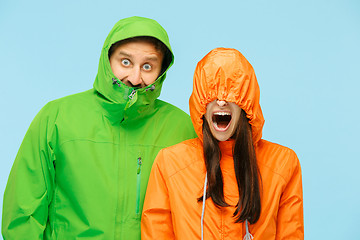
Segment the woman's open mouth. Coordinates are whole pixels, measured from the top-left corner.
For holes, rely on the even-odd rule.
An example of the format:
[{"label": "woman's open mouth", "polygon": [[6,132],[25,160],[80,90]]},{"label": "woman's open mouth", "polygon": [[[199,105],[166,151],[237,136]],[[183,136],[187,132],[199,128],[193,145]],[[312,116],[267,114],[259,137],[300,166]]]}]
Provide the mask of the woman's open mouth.
[{"label": "woman's open mouth", "polygon": [[224,132],[225,131],[229,128],[231,120],[232,119],[231,112],[217,111],[219,112],[214,112],[212,118],[213,125],[215,129],[215,130]]}]

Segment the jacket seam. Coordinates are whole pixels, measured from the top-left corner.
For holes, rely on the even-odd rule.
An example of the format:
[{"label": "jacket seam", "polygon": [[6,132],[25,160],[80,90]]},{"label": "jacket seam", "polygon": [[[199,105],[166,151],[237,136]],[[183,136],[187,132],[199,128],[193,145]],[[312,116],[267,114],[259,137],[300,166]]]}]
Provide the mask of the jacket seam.
[{"label": "jacket seam", "polygon": [[179,169],[173,173],[169,175],[168,176],[167,178],[169,179],[178,173],[184,170],[185,169],[186,169],[197,162],[199,161],[195,161],[190,163],[184,167],[180,169]]},{"label": "jacket seam", "polygon": [[[59,144],[59,148],[60,147],[64,144],[69,142],[78,141],[87,141],[95,143],[108,143],[116,145],[120,145],[123,143],[118,143],[107,141],[98,141],[90,139],[82,138],[76,138],[78,139],[74,139],[63,141],[63,142]],[[164,148],[167,146],[159,145],[143,144],[129,144],[126,146],[133,146],[150,147],[155,147]]]},{"label": "jacket seam", "polygon": [[59,144],[59,148],[60,147],[64,144],[69,142],[78,141],[87,141],[97,143],[110,143],[116,145],[121,145],[121,143],[117,143],[106,141],[94,141],[96,140],[87,139],[77,138],[79,139],[74,139],[63,141],[63,142]]},{"label": "jacket seam", "polygon": [[285,184],[286,182],[286,181],[285,177],[281,174],[275,171],[270,167],[264,164],[259,164],[265,167],[270,170],[273,174],[280,176],[280,177],[284,182]]}]

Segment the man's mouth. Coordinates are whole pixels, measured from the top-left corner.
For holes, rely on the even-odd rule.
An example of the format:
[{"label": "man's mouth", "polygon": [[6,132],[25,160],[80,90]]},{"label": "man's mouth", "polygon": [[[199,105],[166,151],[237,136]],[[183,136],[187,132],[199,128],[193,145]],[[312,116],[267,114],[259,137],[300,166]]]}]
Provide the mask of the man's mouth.
[{"label": "man's mouth", "polygon": [[218,111],[220,112],[214,112],[212,118],[213,125],[215,129],[215,130],[220,131],[225,131],[229,128],[232,117],[230,112]]}]

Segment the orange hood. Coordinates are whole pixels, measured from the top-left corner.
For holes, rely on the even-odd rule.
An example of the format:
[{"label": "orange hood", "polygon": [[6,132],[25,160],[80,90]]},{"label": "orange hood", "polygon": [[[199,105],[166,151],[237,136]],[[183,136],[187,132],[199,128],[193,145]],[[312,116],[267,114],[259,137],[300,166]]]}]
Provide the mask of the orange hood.
[{"label": "orange hood", "polygon": [[208,53],[197,65],[194,75],[193,86],[193,91],[189,101],[190,113],[193,124],[198,137],[202,140],[202,126],[203,122],[202,117],[206,112],[207,104],[217,99],[235,103],[245,111],[252,127],[252,134],[254,143],[261,139],[264,120],[259,101],[260,97],[260,92],[258,83],[252,66],[240,52],[234,49],[224,48],[216,48]]}]

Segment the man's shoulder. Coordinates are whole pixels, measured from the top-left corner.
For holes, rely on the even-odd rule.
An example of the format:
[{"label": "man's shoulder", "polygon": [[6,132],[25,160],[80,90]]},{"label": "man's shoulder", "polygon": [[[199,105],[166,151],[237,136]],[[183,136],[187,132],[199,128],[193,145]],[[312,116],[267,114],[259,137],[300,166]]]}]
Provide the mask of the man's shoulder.
[{"label": "man's shoulder", "polygon": [[71,111],[71,109],[78,110],[80,105],[84,108],[92,107],[90,106],[93,104],[89,104],[93,101],[92,95],[93,97],[94,93],[93,89],[92,89],[81,92],[73,94],[56,99],[49,102],[43,107],[43,111],[49,112],[60,111],[62,110],[60,109],[66,109],[67,111]]},{"label": "man's shoulder", "polygon": [[[196,135],[189,115],[179,108],[171,104],[161,100],[155,100],[155,106],[156,112],[154,115],[155,120],[156,118],[158,130],[162,132],[163,137],[164,136],[169,133],[169,139],[179,138],[179,140],[184,140],[197,137]],[[165,129],[172,130],[170,131],[162,131]]]},{"label": "man's shoulder", "polygon": [[60,114],[61,116],[63,111],[65,108],[67,112],[68,111],[72,109],[76,109],[78,105],[85,106],[87,106],[86,102],[89,102],[90,97],[89,96],[93,94],[93,90],[88,90],[86,91],[70,95],[63,97],[50,101],[46,104],[45,104],[37,115],[36,118],[44,118],[57,119]]},{"label": "man's shoulder", "polygon": [[190,116],[181,109],[177,107],[172,104],[159,99],[156,99],[155,102],[155,106],[158,110],[159,111],[163,111],[167,113],[168,114],[180,115],[181,116],[188,117]]},{"label": "man's shoulder", "polygon": [[94,90],[92,89],[90,89],[85,91],[69,95],[53,100],[48,103],[49,104],[53,105],[72,104],[79,102],[87,101],[91,95],[94,95]]}]

